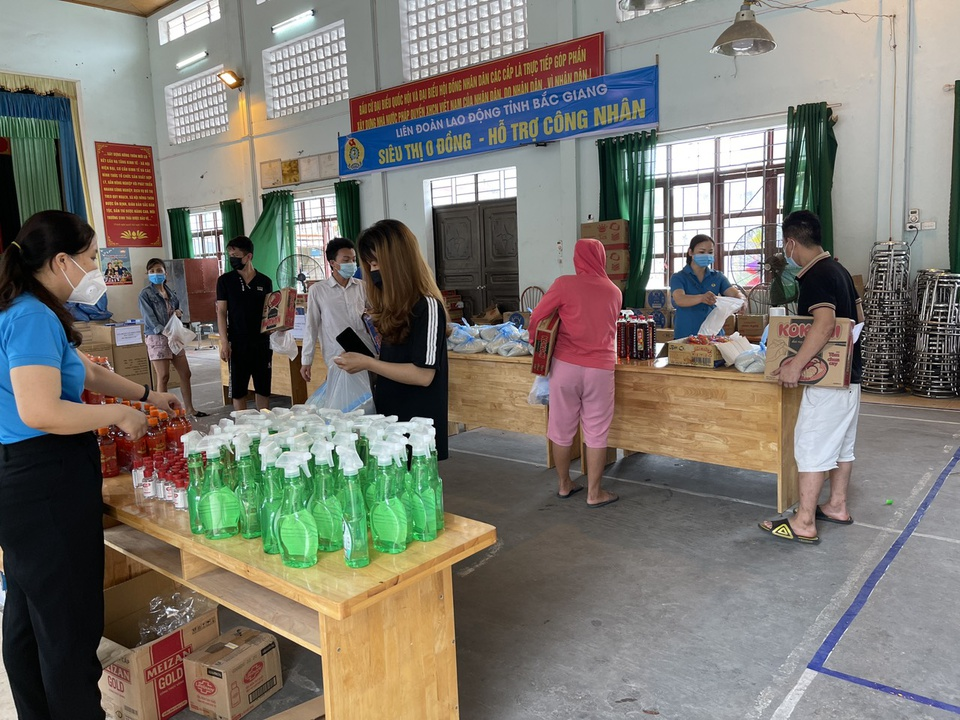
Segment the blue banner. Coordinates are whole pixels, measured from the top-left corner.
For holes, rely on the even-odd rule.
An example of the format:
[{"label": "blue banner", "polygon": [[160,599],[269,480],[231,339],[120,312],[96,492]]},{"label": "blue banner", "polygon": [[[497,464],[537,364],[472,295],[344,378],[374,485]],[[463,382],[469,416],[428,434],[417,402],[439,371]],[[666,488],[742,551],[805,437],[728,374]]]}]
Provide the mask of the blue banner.
[{"label": "blue banner", "polygon": [[659,121],[658,88],[658,67],[652,66],[573,83],[431,116],[354,133],[339,138],[339,173],[345,177],[510,148],[620,130],[656,127]]}]

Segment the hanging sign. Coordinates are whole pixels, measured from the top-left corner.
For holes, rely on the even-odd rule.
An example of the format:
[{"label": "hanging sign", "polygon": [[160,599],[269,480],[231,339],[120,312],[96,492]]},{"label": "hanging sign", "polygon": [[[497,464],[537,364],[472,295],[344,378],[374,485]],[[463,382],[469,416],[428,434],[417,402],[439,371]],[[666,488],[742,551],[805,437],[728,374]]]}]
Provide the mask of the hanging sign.
[{"label": "hanging sign", "polygon": [[469,108],[350,134],[339,138],[341,176],[356,175],[521,146],[620,130],[656,127],[659,121],[658,90],[658,67],[652,66],[564,85],[543,91],[485,103]]},{"label": "hanging sign", "polygon": [[161,247],[162,243],[154,167],[151,147],[97,142],[96,147],[97,164],[104,219],[104,239],[107,247]]},{"label": "hanging sign", "polygon": [[465,108],[493,100],[517,96],[603,75],[604,69],[604,36],[603,32],[516,54],[477,65],[350,99],[351,130],[355,132],[434,115],[438,113]]}]

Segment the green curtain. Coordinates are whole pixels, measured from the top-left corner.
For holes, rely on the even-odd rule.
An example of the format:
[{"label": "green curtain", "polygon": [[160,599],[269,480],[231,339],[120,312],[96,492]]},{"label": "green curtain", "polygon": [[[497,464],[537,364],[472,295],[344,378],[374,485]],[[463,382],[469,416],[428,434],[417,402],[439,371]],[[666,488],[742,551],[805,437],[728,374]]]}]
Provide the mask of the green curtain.
[{"label": "green curtain", "polygon": [[176,208],[167,210],[171,236],[172,259],[188,259],[193,258],[193,242],[189,208]]},{"label": "green curtain", "polygon": [[600,178],[600,220],[626,219],[629,224],[630,271],[623,299],[625,307],[643,307],[646,287],[649,280],[654,253],[653,232],[655,176],[655,161],[657,141],[656,131],[651,131],[597,140]]},{"label": "green curtain", "polygon": [[235,199],[221,201],[220,205],[224,243],[224,255],[223,259],[224,267],[224,271],[230,270],[228,256],[225,251],[226,244],[236,237],[244,235],[244,223],[241,202]]},{"label": "green curtain", "polygon": [[62,197],[58,165],[58,155],[56,142],[59,138],[59,126],[58,121],[8,117],[0,117],[0,135],[10,139],[15,186],[20,217],[24,221],[37,212],[45,210],[63,210]]},{"label": "green curtain", "polygon": [[836,120],[825,102],[789,107],[788,114],[783,210],[784,217],[796,210],[810,210],[820,218],[822,229],[822,242],[824,249],[832,253],[834,249],[833,234],[832,191],[837,145],[833,127]]},{"label": "green curtain", "polygon": [[951,272],[960,274],[960,81],[956,81],[955,86],[955,98],[953,144],[951,194],[948,233],[949,259]]},{"label": "green curtain", "polygon": [[282,259],[296,253],[295,230],[295,211],[293,194],[289,191],[273,191],[262,196],[263,210],[249,236],[254,246],[254,264],[257,270],[271,278],[276,283],[277,267]]},{"label": "green curtain", "polygon": [[357,239],[361,230],[359,182],[351,180],[338,182],[334,185],[336,201],[336,208],[339,232],[341,236],[353,242]]}]

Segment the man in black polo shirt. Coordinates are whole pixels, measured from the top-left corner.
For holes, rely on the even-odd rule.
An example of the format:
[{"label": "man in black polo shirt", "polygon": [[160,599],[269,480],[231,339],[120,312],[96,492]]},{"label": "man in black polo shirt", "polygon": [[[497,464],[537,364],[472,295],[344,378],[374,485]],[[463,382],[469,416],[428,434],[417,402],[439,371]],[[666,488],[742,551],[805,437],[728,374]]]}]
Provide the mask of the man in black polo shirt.
[{"label": "man in black polo shirt", "polygon": [[269,334],[260,333],[265,296],[273,290],[270,277],[256,271],[253,265],[253,245],[249,238],[239,235],[228,243],[227,250],[232,271],[219,276],[217,284],[217,312],[220,337],[220,357],[230,365],[230,386],[234,409],[240,410],[246,409],[249,384],[252,376],[255,391],[257,409],[268,408],[271,388],[271,366],[272,352],[269,345]]},{"label": "man in black polo shirt", "polygon": [[[794,452],[799,474],[799,506],[794,517],[762,522],[759,528],[781,539],[810,543],[818,542],[817,521],[847,525],[853,522],[847,508],[847,490],[852,471],[859,408],[862,365],[859,338],[854,347],[849,388],[824,388],[805,385],[795,431]],[[813,212],[796,211],[783,220],[784,253],[790,263],[801,268],[797,274],[799,284],[798,315],[814,317],[814,321],[796,356],[786,361],[775,374],[783,387],[797,387],[802,370],[824,346],[834,331],[837,318],[850,318],[856,325],[865,321],[860,300],[849,272],[822,248],[820,221]],[[830,498],[824,505],[817,505],[826,476],[830,478]]]}]

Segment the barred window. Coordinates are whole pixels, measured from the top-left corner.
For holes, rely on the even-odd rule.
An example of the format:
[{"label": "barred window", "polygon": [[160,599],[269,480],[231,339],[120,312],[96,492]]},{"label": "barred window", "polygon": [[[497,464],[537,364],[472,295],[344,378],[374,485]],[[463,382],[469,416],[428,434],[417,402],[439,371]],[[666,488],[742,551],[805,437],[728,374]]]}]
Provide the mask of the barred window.
[{"label": "barred window", "polygon": [[508,167],[490,171],[435,179],[430,182],[432,207],[463,203],[517,197],[517,178],[516,167]]},{"label": "barred window", "polygon": [[420,79],[516,53],[528,49],[526,0],[400,0],[401,30],[404,64],[404,76],[407,81]]},{"label": "barred window", "polygon": [[190,212],[190,218],[193,247],[193,257],[198,258],[215,257],[222,266],[224,249],[224,239],[221,213],[219,209],[200,209]]},{"label": "barred window", "polygon": [[161,45],[199,29],[220,19],[220,0],[197,0],[179,9],[177,12],[161,17],[159,24],[159,36]]},{"label": "barred window", "polygon": [[226,132],[229,124],[225,85],[218,79],[217,74],[223,69],[222,65],[213,69],[167,86],[165,90],[165,98],[168,132],[170,143],[175,145]]},{"label": "barred window", "polygon": [[267,113],[269,118],[281,117],[348,98],[348,78],[344,22],[341,20],[316,31],[263,51],[263,62],[267,101]]},{"label": "barred window", "polygon": [[330,241],[339,235],[339,230],[336,211],[336,200],[334,194],[313,194],[295,198],[295,232],[297,253],[310,256],[317,260],[323,269],[323,277],[328,276],[329,272],[325,257],[325,248]]}]

